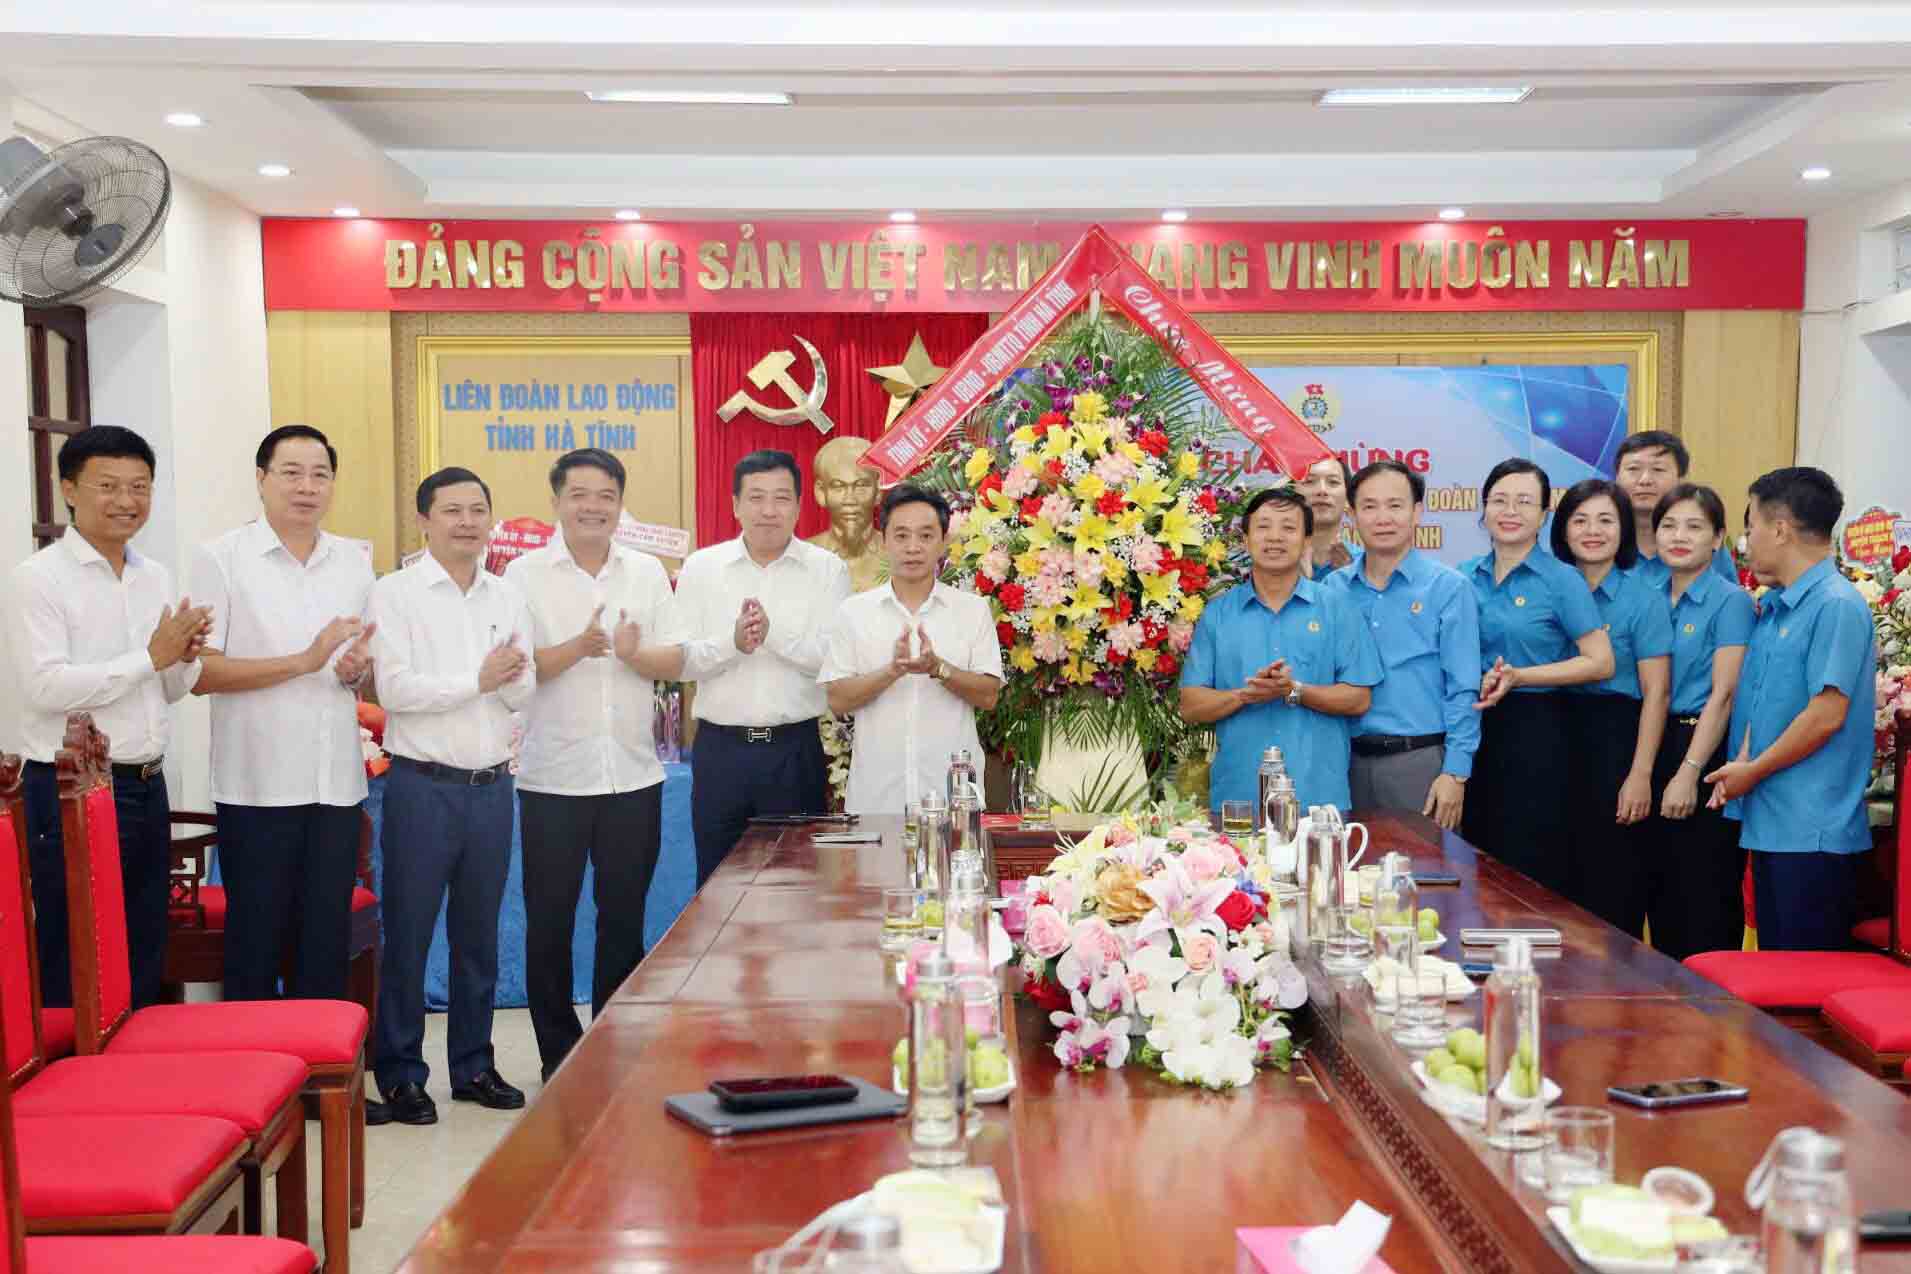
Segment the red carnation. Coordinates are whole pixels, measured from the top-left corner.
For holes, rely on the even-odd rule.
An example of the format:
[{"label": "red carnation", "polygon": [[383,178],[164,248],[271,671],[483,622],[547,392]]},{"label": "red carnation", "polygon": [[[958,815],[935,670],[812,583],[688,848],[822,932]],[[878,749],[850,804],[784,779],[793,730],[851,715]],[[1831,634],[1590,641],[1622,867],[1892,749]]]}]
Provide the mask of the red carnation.
[{"label": "red carnation", "polygon": [[1900,573],[1911,567],[1911,545],[1898,546],[1893,555],[1891,565],[1894,573]]},{"label": "red carnation", "polygon": [[1048,461],[1043,467],[1043,475],[1053,482],[1058,483],[1062,482],[1064,476],[1062,462],[1058,459]]},{"label": "red carnation", "polygon": [[1171,443],[1166,433],[1160,430],[1151,429],[1142,432],[1136,439],[1137,444],[1145,451],[1158,458],[1169,450]]},{"label": "red carnation", "polygon": [[993,580],[985,573],[978,572],[974,586],[977,593],[986,596],[994,592],[997,586]]},{"label": "red carnation", "polygon": [[1159,654],[1155,668],[1156,674],[1162,678],[1170,678],[1176,676],[1179,670],[1179,663],[1173,654],[1163,649]]},{"label": "red carnation", "polygon": [[1051,411],[1039,416],[1036,427],[1041,428],[1053,426],[1058,427],[1066,427],[1070,421],[1068,414],[1060,411]]},{"label": "red carnation", "polygon": [[1069,995],[1060,985],[1046,977],[1025,982],[1024,990],[1029,999],[1045,1011],[1056,1012],[1067,1011],[1072,1007]]},{"label": "red carnation", "polygon": [[1226,925],[1230,931],[1240,932],[1254,922],[1258,911],[1254,898],[1237,889],[1225,899],[1217,909],[1216,914]]},{"label": "red carnation", "polygon": [[1097,511],[1104,517],[1117,517],[1122,513],[1126,503],[1122,494],[1118,491],[1110,490],[1104,492],[1096,502]]},{"label": "red carnation", "polygon": [[1022,520],[1026,523],[1032,523],[1038,519],[1043,501],[1043,496],[1032,496],[1024,499],[1020,505],[1020,512]]},{"label": "red carnation", "polygon": [[1212,489],[1204,489],[1196,501],[1197,506],[1207,513],[1213,515],[1218,513],[1218,501]]},{"label": "red carnation", "polygon": [[1111,647],[1106,653],[1105,663],[1113,668],[1125,665],[1131,657]]},{"label": "red carnation", "polygon": [[1131,595],[1124,593],[1117,597],[1114,603],[1100,612],[1103,619],[1111,625],[1124,622],[1131,617],[1133,610],[1133,600]]},{"label": "red carnation", "polygon": [[1182,562],[1179,567],[1182,591],[1191,594],[1199,593],[1207,587],[1209,580],[1209,574],[1205,565],[1193,562]]},{"label": "red carnation", "polygon": [[1016,632],[1012,624],[1006,621],[999,621],[996,626],[996,630],[999,642],[1004,648],[1011,648],[1015,644]]},{"label": "red carnation", "polygon": [[1143,644],[1148,647],[1157,647],[1164,641],[1167,635],[1167,630],[1165,626],[1153,620],[1144,620],[1142,624]]},{"label": "red carnation", "polygon": [[978,498],[978,503],[985,503],[988,492],[1001,489],[1003,485],[1002,475],[998,472],[992,471],[977,484],[976,491]]},{"label": "red carnation", "polygon": [[1883,593],[1880,600],[1880,604],[1885,607],[1891,606],[1900,596],[1901,590],[1896,588],[1892,588]]},{"label": "red carnation", "polygon": [[996,596],[998,602],[1005,612],[1013,613],[1021,611],[1025,602],[1025,590],[1023,586],[1015,583],[1005,583],[998,590]]}]

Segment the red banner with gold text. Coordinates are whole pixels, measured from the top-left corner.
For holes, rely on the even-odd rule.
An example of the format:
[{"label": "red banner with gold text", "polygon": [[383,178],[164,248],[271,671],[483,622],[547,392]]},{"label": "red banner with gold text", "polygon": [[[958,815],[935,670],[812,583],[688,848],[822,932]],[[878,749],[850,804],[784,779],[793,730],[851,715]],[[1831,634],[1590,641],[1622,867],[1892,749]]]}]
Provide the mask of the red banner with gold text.
[{"label": "red banner with gold text", "polygon": [[1333,456],[1317,435],[1152,280],[1107,232],[1095,225],[949,369],[941,381],[927,391],[871,447],[863,460],[893,483],[910,473],[995,385],[1097,290],[1169,350],[1229,420],[1282,470],[1297,481],[1312,464]]},{"label": "red banner with gold text", "polygon": [[[1089,227],[1080,222],[692,222],[444,221],[272,218],[261,226],[267,310],[984,313],[1000,311],[1045,273]],[[1803,295],[1806,226],[1802,220],[1665,221],[1112,223],[1108,233],[1151,279],[1188,311],[1355,311],[1380,312],[1800,309]]]}]

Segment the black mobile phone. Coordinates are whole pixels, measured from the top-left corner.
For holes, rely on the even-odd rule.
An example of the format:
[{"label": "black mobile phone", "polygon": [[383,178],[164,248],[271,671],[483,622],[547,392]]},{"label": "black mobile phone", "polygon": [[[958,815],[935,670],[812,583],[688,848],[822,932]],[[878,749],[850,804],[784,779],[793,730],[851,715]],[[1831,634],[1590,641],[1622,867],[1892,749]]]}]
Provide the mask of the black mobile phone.
[{"label": "black mobile phone", "polygon": [[1718,1079],[1702,1077],[1688,1077],[1675,1080],[1608,1087],[1608,1094],[1612,1099],[1647,1109],[1658,1109],[1745,1099],[1750,1091],[1742,1086]]},{"label": "black mobile phone", "polygon": [[785,1109],[838,1103],[853,1100],[857,1090],[849,1081],[837,1075],[792,1075],[713,1081],[707,1087],[724,1109],[733,1112],[746,1112]]},{"label": "black mobile phone", "polygon": [[1418,886],[1458,886],[1460,882],[1459,874],[1447,872],[1413,872],[1413,879]]},{"label": "black mobile phone", "polygon": [[1911,1210],[1869,1212],[1861,1218],[1859,1232],[1861,1240],[1874,1242],[1901,1243],[1911,1242]]}]

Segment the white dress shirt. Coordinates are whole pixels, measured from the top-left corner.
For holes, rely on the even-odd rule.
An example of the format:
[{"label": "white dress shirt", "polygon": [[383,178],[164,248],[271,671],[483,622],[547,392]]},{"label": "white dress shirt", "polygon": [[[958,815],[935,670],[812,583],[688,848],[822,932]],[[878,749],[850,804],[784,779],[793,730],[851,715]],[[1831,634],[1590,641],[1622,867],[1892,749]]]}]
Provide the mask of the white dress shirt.
[{"label": "white dress shirt", "polygon": [[[731,726],[776,726],[818,717],[827,711],[826,696],[815,678],[822,664],[828,626],[851,593],[847,568],[833,552],[793,537],[783,555],[765,567],[756,565],[740,537],[694,552],[679,573],[676,598],[679,617],[687,636],[685,678],[698,681],[693,714],[700,720]],[[734,630],[744,599],[755,597],[770,620],[766,642],[746,656],[735,647]]]},{"label": "white dress shirt", "polygon": [[[325,667],[267,688],[211,695],[211,789],[214,802],[247,806],[356,805],[368,794],[353,690],[340,683],[333,666],[346,647],[342,645]],[[215,607],[209,647],[235,660],[280,658],[304,652],[327,624],[340,617],[364,617],[375,577],[368,556],[355,546],[322,531],[309,558],[301,564],[262,517],[199,547],[192,576],[194,602]]]},{"label": "white dress shirt", "polygon": [[[609,654],[581,660],[552,680],[539,682],[526,718],[518,780],[519,790],[562,795],[599,795],[635,791],[661,783],[665,776],[654,746],[655,695],[653,681]],[[666,571],[653,556],[612,543],[605,565],[592,577],[575,561],[560,531],[549,544],[512,560],[503,577],[518,587],[529,609],[536,648],[560,645],[581,633],[596,607],[604,607],[600,625],[611,635],[622,617],[641,625],[645,646],[677,644],[674,600]]]},{"label": "white dress shirt", "polygon": [[[926,674],[907,674],[855,713],[854,745],[845,802],[848,813],[897,814],[926,794],[942,792],[952,753],[966,748],[979,762],[981,750],[972,706]],[[820,685],[879,671],[893,661],[897,639],[906,630],[924,629],[936,654],[953,669],[1004,679],[1001,651],[989,602],[982,597],[937,583],[919,611],[912,615],[887,583],[853,596],[841,608],[827,635],[827,652],[819,676]]]},{"label": "white dress shirt", "polygon": [[[517,586],[479,567],[471,590],[463,592],[429,551],[413,565],[379,579],[372,592],[371,615],[378,628],[370,641],[380,702],[388,712],[384,746],[394,755],[471,770],[494,767],[511,759],[513,713],[529,707],[535,691],[531,618]],[[479,668],[492,649],[514,633],[525,660],[521,674],[492,693],[479,692]]]},{"label": "white dress shirt", "polygon": [[25,759],[50,763],[63,743],[67,712],[87,710],[108,738],[113,763],[142,763],[160,759],[167,746],[170,728],[168,705],[184,697],[199,674],[199,663],[177,664],[156,673],[147,647],[164,608],[178,604],[166,567],[127,547],[123,572],[116,576],[107,560],[74,528],[14,568],[6,628],[12,664],[24,705],[19,725]]}]

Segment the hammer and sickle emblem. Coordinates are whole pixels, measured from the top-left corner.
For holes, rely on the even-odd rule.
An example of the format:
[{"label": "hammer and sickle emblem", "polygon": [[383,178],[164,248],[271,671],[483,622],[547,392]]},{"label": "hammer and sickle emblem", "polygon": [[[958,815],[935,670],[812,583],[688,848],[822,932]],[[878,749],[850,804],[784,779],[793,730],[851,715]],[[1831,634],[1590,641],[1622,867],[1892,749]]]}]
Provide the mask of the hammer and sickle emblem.
[{"label": "hammer and sickle emblem", "polygon": [[727,423],[746,409],[765,423],[792,426],[808,421],[824,435],[834,430],[834,422],[822,409],[828,390],[827,369],[816,347],[799,335],[794,340],[809,354],[813,370],[813,385],[806,394],[788,372],[797,356],[788,350],[776,350],[764,356],[748,373],[748,378],[757,389],[780,388],[792,406],[780,408],[769,407],[757,402],[744,390],[736,391],[718,410],[719,419]]}]

